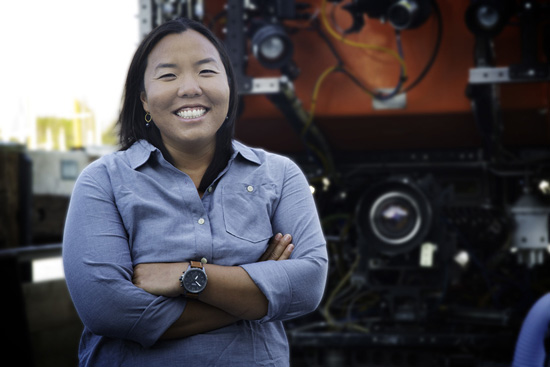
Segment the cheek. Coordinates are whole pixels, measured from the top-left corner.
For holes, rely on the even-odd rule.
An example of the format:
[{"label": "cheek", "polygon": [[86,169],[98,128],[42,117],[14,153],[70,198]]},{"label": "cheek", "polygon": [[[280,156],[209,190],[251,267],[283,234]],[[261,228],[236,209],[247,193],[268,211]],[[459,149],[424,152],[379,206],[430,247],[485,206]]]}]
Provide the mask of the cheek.
[{"label": "cheek", "polygon": [[166,90],[153,87],[149,87],[146,91],[147,93],[147,103],[150,111],[161,110],[165,108],[170,104],[170,98],[168,98],[169,94]]},{"label": "cheek", "polygon": [[229,103],[230,97],[229,88],[227,87],[220,91],[218,98],[220,106],[224,106],[222,108],[225,114],[226,115],[227,115],[229,107]]}]

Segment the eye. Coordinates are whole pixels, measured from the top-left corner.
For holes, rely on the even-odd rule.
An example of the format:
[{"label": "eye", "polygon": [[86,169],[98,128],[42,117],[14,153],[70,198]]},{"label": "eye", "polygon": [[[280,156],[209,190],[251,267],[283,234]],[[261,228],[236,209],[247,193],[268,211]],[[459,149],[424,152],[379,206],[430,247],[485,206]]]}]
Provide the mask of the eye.
[{"label": "eye", "polygon": [[160,78],[157,79],[166,79],[175,78],[176,76],[175,74],[171,73],[166,73],[168,74],[164,74],[158,77]]},{"label": "eye", "polygon": [[201,70],[200,73],[201,74],[217,74],[219,73],[213,70],[207,69],[203,69],[205,70]]}]

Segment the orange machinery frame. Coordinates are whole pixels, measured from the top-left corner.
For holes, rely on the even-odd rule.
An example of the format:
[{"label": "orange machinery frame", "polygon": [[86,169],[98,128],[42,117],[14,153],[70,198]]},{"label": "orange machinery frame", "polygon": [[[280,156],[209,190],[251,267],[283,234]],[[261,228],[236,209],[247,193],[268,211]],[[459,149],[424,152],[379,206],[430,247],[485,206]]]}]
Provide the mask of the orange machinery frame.
[{"label": "orange machinery frame", "polygon": [[[471,109],[471,102],[465,95],[470,70],[474,65],[474,36],[465,25],[464,16],[470,0],[437,0],[442,14],[443,32],[439,53],[430,71],[419,85],[406,94],[406,108],[393,110],[373,110],[371,97],[359,88],[342,73],[332,73],[323,82],[318,95],[314,121],[333,149],[346,152],[393,149],[420,149],[473,148],[482,146],[482,138],[476,126]],[[499,86],[503,120],[503,142],[505,146],[550,146],[549,82],[503,84]],[[298,136],[286,121],[283,115],[263,95],[244,96],[244,110],[235,129],[237,138],[251,145],[284,152],[294,152],[302,149]],[[294,59],[301,73],[294,83],[296,94],[308,111],[315,82],[324,70],[336,64],[336,59],[316,32],[307,29],[308,21],[286,21],[304,29],[291,36],[294,46]],[[354,48],[332,38],[333,43],[350,71],[371,89],[395,87],[399,74],[399,63],[388,54],[377,51]],[[408,74],[408,85],[422,70],[430,57],[436,41],[437,22],[433,13],[426,23],[416,29],[402,31],[403,52]],[[518,26],[508,26],[494,40],[497,66],[506,66],[520,62],[520,34]],[[367,17],[365,27],[358,33],[347,36],[351,40],[396,49],[394,31],[391,25]],[[351,17],[337,4],[328,3],[326,12],[337,21],[335,27],[348,28],[351,24]],[[261,66],[250,54],[247,75],[256,77],[277,75]],[[222,8],[224,1],[207,2],[207,20]],[[322,0],[303,0],[311,5],[310,12],[320,17]],[[223,28],[223,23],[216,26],[217,30]]]}]

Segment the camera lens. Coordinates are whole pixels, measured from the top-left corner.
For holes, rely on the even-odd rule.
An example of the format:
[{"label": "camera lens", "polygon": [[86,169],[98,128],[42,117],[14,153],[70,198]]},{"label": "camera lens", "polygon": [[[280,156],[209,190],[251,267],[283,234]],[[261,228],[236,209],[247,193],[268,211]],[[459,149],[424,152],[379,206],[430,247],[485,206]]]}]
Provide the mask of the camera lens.
[{"label": "camera lens", "polygon": [[477,14],[477,19],[479,26],[485,29],[490,30],[497,26],[500,19],[500,15],[497,10],[490,6],[481,6],[477,11],[476,16]]},{"label": "camera lens", "polygon": [[285,46],[284,42],[280,37],[276,36],[271,36],[262,42],[259,47],[261,55],[266,59],[270,61],[276,61],[282,58],[282,56],[285,50]]},{"label": "camera lens", "polygon": [[254,34],[251,39],[252,45],[252,50],[254,55],[263,66],[270,69],[277,69],[283,67],[291,61],[293,54],[293,46],[289,37],[281,25],[267,24],[260,27]]},{"label": "camera lens", "polygon": [[417,201],[407,193],[397,191],[393,192],[389,192],[379,197],[373,204],[370,211],[370,224],[375,235],[384,242],[393,245],[400,245],[412,239],[418,232],[420,228],[422,219]]},{"label": "camera lens", "polygon": [[[401,30],[405,29],[414,28],[424,21],[426,16],[425,14],[421,14],[419,7],[416,1],[412,0],[400,0],[391,6],[388,10],[388,19],[390,23],[395,28]],[[429,15],[429,12],[425,13]]]}]

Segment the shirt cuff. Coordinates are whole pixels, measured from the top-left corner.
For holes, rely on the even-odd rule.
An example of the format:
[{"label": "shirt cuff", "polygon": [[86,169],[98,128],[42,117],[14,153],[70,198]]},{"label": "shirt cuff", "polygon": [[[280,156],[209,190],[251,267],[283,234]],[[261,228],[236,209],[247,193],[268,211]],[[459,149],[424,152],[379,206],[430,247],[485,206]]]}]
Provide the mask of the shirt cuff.
[{"label": "shirt cuff", "polygon": [[268,301],[268,311],[265,317],[258,320],[261,323],[283,319],[287,313],[292,299],[292,289],[290,281],[286,272],[282,266],[274,260],[242,265],[241,266],[249,275],[254,282],[266,297]]},{"label": "shirt cuff", "polygon": [[142,315],[132,328],[128,333],[128,339],[136,341],[146,348],[150,347],[155,344],[166,331],[181,315],[185,309],[187,301],[184,297],[179,297],[171,298],[160,296],[145,309]]}]

